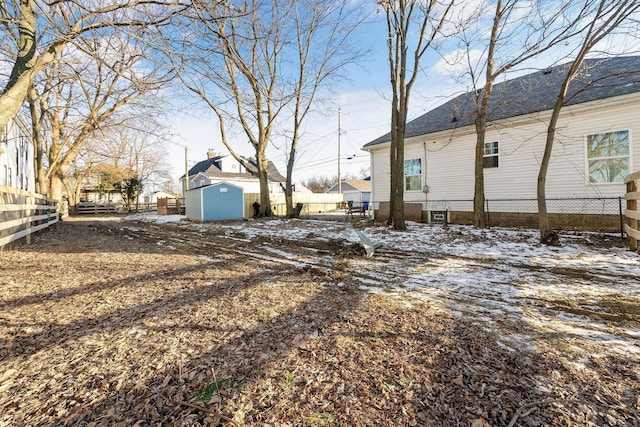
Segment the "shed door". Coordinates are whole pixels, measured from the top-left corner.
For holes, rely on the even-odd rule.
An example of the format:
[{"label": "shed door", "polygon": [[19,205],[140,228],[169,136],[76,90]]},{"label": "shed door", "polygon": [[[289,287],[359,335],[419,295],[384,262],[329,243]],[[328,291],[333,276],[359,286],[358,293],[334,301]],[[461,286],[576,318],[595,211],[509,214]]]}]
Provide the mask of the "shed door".
[{"label": "shed door", "polygon": [[204,220],[225,220],[242,218],[243,214],[243,201],[242,190],[237,188],[224,185],[218,185],[206,189],[203,195],[203,206]]}]

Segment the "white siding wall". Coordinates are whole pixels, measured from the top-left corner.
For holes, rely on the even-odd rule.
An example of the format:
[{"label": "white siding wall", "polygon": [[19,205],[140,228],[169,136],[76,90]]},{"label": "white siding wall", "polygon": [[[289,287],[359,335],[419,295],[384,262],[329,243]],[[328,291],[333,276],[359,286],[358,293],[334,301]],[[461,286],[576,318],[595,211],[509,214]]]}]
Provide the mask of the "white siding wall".
[{"label": "white siding wall", "polygon": [[34,151],[30,134],[25,124],[21,121],[19,117],[16,117],[9,122],[5,130],[3,138],[0,142],[0,184],[14,188],[30,191],[35,191]]},{"label": "white siding wall", "polygon": [[[389,154],[389,143],[383,145],[380,147],[376,147],[371,152],[372,190],[371,200],[375,203],[382,201],[388,201],[390,193],[390,177]],[[377,204],[375,206],[377,209]]]},{"label": "white siding wall", "polygon": [[[629,130],[631,158],[630,171],[640,169],[640,93],[609,100],[584,104],[564,109],[557,130],[557,136],[547,177],[547,198],[621,197],[625,193],[624,184],[589,184],[588,173],[586,155],[586,135],[625,130]],[[499,141],[499,168],[485,168],[485,195],[488,199],[505,198],[536,198],[537,175],[544,148],[549,112],[493,123],[486,134],[486,142]],[[405,192],[405,201],[425,202],[425,200],[472,200],[474,192],[474,151],[476,135],[469,128],[452,135],[452,131],[416,137],[406,141],[405,159],[422,158],[423,185],[429,185],[429,191],[426,195],[422,191]],[[385,201],[389,199],[389,145],[385,144],[371,149],[373,177],[373,197],[376,202]],[[466,210],[458,206],[446,205],[451,209]]]},{"label": "white siding wall", "polygon": [[243,173],[244,169],[240,163],[236,159],[231,156],[224,156],[220,161],[221,167],[221,171],[227,173]]}]

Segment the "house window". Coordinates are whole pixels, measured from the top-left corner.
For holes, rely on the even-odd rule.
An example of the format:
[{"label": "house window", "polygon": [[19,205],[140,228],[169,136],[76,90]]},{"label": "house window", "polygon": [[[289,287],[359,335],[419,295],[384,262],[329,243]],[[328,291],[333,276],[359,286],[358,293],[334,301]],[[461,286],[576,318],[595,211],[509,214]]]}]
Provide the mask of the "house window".
[{"label": "house window", "polygon": [[421,159],[413,159],[405,160],[404,175],[405,173],[405,191],[420,191],[422,184]]},{"label": "house window", "polygon": [[483,168],[497,168],[499,164],[498,157],[498,141],[494,142],[484,142],[483,163]]},{"label": "house window", "polygon": [[589,178],[589,183],[613,183],[624,182],[624,178],[629,172],[629,135],[628,131],[618,131],[591,135],[587,135],[587,155]]}]

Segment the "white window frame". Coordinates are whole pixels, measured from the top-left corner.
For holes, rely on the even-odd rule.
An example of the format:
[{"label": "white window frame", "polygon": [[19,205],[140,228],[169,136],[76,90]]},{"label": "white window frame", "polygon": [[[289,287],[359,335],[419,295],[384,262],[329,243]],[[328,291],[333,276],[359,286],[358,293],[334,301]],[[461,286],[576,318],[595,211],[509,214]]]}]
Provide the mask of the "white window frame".
[{"label": "white window frame", "polygon": [[[404,171],[404,192],[415,192],[422,191],[422,170],[423,172],[422,163],[422,158],[411,158],[409,159],[405,159],[404,164],[403,173]],[[407,174],[407,162],[416,161],[418,161],[420,168],[420,172],[412,174]],[[407,178],[411,178],[412,177],[419,177],[420,183],[417,189],[408,189],[408,182]]]},{"label": "white window frame", "polygon": [[[601,160],[620,159],[627,158],[627,172],[625,176],[633,170],[632,159],[632,135],[630,129],[623,129],[621,130],[612,130],[608,131],[592,132],[585,135],[585,149],[584,153],[585,159],[585,181],[586,185],[601,185],[606,186],[623,184],[624,176],[622,176],[622,180],[610,182],[599,182],[591,180],[590,163],[593,161]],[[598,157],[589,157],[589,138],[593,136],[608,134],[618,133],[621,132],[627,132],[627,154],[623,155]]]},{"label": "white window frame", "polygon": [[[492,141],[490,142],[485,142],[483,149],[483,169],[498,169],[500,166],[500,158],[499,141]],[[485,166],[485,159],[496,157],[496,166]],[[491,149],[490,147],[494,145],[495,143],[495,150]],[[491,152],[488,153],[488,149],[489,147]]]}]

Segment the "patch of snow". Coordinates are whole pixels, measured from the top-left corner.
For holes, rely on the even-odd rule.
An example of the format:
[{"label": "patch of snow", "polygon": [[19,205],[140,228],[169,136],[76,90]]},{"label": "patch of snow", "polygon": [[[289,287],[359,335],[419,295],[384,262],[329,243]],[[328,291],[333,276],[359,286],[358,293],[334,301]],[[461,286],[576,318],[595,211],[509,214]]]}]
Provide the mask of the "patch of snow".
[{"label": "patch of snow", "polygon": [[[415,298],[428,301],[430,305],[461,317],[472,318],[498,331],[500,325],[520,325],[521,334],[504,334],[499,341],[509,349],[534,345],[537,336],[560,334],[570,339],[587,340],[611,352],[624,352],[640,355],[640,328],[635,324],[626,324],[615,329],[608,326],[608,321],[563,310],[569,300],[593,312],[602,301],[614,301],[624,298],[637,300],[640,294],[640,256],[621,247],[600,247],[594,244],[596,234],[580,233],[562,234],[563,247],[550,247],[539,244],[537,230],[494,228],[482,230],[470,226],[454,225],[444,226],[410,223],[406,232],[395,231],[380,223],[360,228],[376,247],[376,253],[368,258],[355,256],[349,260],[349,277],[361,290],[383,293],[405,301]],[[331,270],[335,258],[324,249],[334,242],[337,247],[361,242],[352,224],[342,221],[277,219],[264,221],[239,222],[234,224],[186,223],[191,230],[223,230],[224,238],[247,243],[258,236],[274,244],[261,243],[254,248],[239,250],[239,254],[274,263],[286,263],[297,267],[316,266]],[[181,221],[181,216],[155,217],[148,215],[154,221]],[[306,256],[302,256],[291,247],[293,241],[304,247]],[[322,254],[313,245],[323,248]],[[277,242],[288,242],[280,247]]]}]

